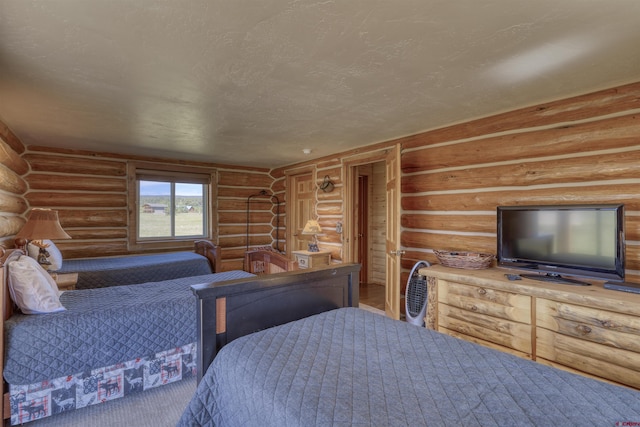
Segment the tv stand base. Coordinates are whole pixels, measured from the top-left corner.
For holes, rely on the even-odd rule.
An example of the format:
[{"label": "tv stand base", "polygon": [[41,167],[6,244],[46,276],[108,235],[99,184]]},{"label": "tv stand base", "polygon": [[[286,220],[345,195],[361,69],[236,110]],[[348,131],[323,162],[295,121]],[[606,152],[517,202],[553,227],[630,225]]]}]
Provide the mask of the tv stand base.
[{"label": "tv stand base", "polygon": [[556,274],[547,274],[543,275],[533,274],[520,274],[521,277],[529,279],[542,281],[551,283],[560,284],[572,285],[577,286],[590,286],[590,283],[578,280],[566,278]]}]

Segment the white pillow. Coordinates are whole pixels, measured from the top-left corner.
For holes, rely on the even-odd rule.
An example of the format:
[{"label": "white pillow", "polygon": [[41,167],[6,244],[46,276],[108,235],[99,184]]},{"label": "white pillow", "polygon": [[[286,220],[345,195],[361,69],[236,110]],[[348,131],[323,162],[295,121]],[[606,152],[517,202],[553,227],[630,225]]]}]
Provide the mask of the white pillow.
[{"label": "white pillow", "polygon": [[[44,269],[50,271],[56,271],[62,268],[62,264],[63,260],[62,255],[60,251],[54,243],[50,240],[43,240],[43,243],[49,245],[46,249],[47,253],[50,254],[46,257],[46,261],[50,264],[41,264]],[[28,248],[28,254],[32,259],[38,260],[39,255],[40,251],[38,246],[32,243],[29,243]]]},{"label": "white pillow", "polygon": [[57,312],[66,310],[59,301],[59,292],[56,284],[52,277],[39,265],[37,261],[27,256],[22,256],[17,260],[9,263],[8,270],[9,289],[12,298],[24,314],[36,314]]}]

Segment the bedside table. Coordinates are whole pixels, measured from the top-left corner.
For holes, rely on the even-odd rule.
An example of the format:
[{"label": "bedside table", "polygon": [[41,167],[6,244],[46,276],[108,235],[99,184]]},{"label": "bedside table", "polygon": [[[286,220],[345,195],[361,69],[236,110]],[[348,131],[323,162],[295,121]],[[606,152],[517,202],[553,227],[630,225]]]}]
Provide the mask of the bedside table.
[{"label": "bedside table", "polygon": [[298,268],[303,269],[312,268],[320,266],[325,266],[330,264],[331,257],[331,253],[328,251],[311,252],[306,250],[301,250],[297,251],[291,251],[298,263]]},{"label": "bedside table", "polygon": [[70,290],[74,290],[77,282],[78,277],[78,273],[67,273],[59,274],[55,272],[52,272],[51,275],[57,285],[59,290],[62,291]]}]

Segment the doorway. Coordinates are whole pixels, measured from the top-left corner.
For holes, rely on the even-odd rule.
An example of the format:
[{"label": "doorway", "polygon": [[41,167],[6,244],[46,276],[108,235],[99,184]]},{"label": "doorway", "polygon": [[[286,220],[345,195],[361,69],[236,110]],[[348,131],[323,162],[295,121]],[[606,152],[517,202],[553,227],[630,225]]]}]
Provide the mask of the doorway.
[{"label": "doorway", "polygon": [[357,178],[354,216],[355,260],[361,264],[360,278],[360,303],[382,310],[385,310],[385,294],[386,270],[385,259],[386,249],[385,245],[386,225],[386,170],[384,160],[354,166],[354,173]]}]

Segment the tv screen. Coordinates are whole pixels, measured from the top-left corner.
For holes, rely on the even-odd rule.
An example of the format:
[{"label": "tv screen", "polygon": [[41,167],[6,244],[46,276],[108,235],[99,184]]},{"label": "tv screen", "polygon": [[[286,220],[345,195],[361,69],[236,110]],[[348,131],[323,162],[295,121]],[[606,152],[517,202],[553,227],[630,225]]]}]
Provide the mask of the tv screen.
[{"label": "tv screen", "polygon": [[546,274],[527,277],[560,282],[565,281],[576,284],[585,284],[580,282],[563,279],[561,274],[617,281],[624,281],[624,205],[571,205],[569,206],[498,206],[497,211],[497,254],[498,264],[507,267],[530,270]]}]

